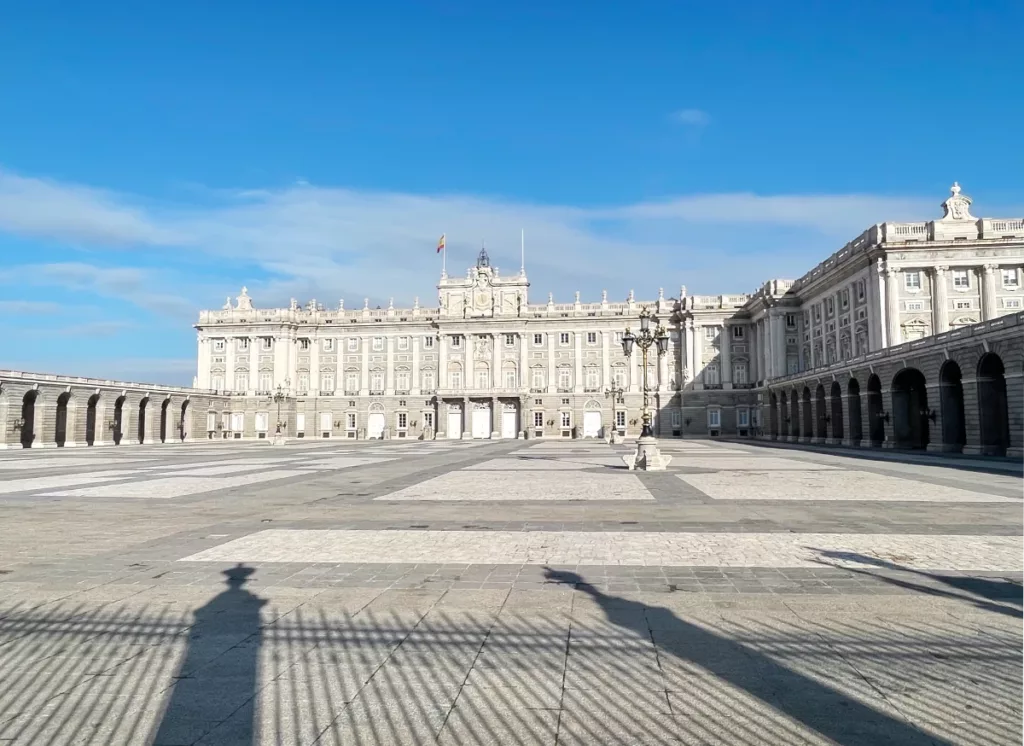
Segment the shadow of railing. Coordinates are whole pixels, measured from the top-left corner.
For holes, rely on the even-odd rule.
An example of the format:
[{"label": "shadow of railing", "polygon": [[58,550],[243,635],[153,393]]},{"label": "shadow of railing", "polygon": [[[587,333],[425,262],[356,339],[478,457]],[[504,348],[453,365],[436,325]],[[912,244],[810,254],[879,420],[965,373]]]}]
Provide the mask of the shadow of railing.
[{"label": "shadow of railing", "polygon": [[[449,606],[458,591],[386,591],[351,588],[295,592],[252,594],[247,588],[254,569],[240,566],[226,570],[228,587],[206,599],[175,592],[176,604],[155,604],[144,595],[97,608],[64,604],[8,611],[0,625],[0,740],[38,744],[240,744],[295,742],[326,744],[496,743],[515,746],[560,740],[593,744],[717,742],[746,746],[758,744],[932,744],[961,743],[974,746],[1020,742],[1019,714],[998,709],[1001,702],[1020,702],[1020,640],[996,627],[983,635],[968,635],[949,617],[894,621],[852,616],[806,620],[793,615],[727,615],[698,609],[686,613],[600,592],[575,573],[549,569],[550,591],[472,592],[466,597],[497,601]],[[194,612],[181,605],[196,597]]]}]

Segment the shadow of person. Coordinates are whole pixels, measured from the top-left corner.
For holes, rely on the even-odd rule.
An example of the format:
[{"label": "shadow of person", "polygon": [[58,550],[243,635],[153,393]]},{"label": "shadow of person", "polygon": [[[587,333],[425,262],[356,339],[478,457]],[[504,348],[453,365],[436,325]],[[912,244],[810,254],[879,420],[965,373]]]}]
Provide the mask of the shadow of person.
[{"label": "shadow of person", "polygon": [[[671,656],[679,661],[695,664],[725,682],[760,700],[764,704],[843,746],[876,746],[880,744],[897,744],[909,746],[946,746],[949,742],[920,730],[910,723],[880,711],[827,685],[788,668],[766,655],[698,625],[686,621],[667,608],[642,604],[638,602],[602,593],[576,573],[545,568],[547,581],[571,585],[593,598],[603,611],[609,622],[657,644],[659,657]],[[699,687],[699,681],[694,677],[691,687]]]},{"label": "shadow of person", "polygon": [[[196,611],[188,634],[187,647],[161,718],[150,743],[156,746],[175,746],[193,744],[254,698],[258,684],[261,629],[260,610],[268,602],[243,588],[256,569],[239,564],[223,572],[228,587]],[[250,717],[244,724],[232,728],[230,741],[239,744],[252,744],[254,728]]]}]

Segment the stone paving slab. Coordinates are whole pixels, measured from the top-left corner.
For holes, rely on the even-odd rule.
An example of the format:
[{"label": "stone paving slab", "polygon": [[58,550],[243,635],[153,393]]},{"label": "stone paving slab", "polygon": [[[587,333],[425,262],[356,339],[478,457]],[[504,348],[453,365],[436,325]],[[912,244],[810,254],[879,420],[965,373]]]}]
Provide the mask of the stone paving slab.
[{"label": "stone paving slab", "polygon": [[554,482],[543,473],[529,472],[499,472],[475,473],[468,471],[450,472],[410,487],[377,497],[376,501],[459,501],[482,502],[513,501],[650,500],[654,499],[636,476],[620,471],[612,476],[575,473],[571,479]]},{"label": "stone paving slab", "polygon": [[224,477],[181,476],[147,479],[131,482],[44,493],[45,497],[100,497],[121,498],[164,499],[177,497],[250,484],[256,482],[262,483],[274,480],[304,475],[302,471],[283,469],[273,469],[265,471]]}]

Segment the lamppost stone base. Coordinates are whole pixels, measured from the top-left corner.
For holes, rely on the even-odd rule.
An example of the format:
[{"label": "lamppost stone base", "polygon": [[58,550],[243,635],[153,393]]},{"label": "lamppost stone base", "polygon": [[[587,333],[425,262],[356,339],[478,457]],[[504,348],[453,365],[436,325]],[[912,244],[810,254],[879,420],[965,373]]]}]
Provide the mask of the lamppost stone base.
[{"label": "lamppost stone base", "polygon": [[284,435],[279,433],[276,433],[270,437],[270,445],[275,446],[280,446],[286,444],[286,439]]},{"label": "lamppost stone base", "polygon": [[661,471],[666,469],[673,457],[661,454],[657,446],[657,439],[649,436],[643,436],[638,439],[636,452],[621,457],[629,470]]},{"label": "lamppost stone base", "polygon": [[616,430],[613,430],[610,436],[610,444],[620,444],[624,443],[625,437],[622,433]]}]

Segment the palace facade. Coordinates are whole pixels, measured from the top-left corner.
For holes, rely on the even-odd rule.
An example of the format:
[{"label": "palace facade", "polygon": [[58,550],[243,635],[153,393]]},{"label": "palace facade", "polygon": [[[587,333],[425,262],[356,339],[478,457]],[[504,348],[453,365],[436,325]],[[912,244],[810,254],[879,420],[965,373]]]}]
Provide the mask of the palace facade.
[{"label": "palace facade", "polygon": [[221,310],[201,312],[198,325],[198,387],[228,395],[229,407],[208,416],[208,431],[217,437],[261,438],[281,427],[286,437],[427,438],[605,437],[614,429],[630,436],[638,432],[644,389],[641,352],[626,358],[620,346],[623,330],[638,327],[640,310],[647,307],[670,335],[667,355],[647,359],[647,386],[659,436],[754,435],[761,431],[762,399],[758,394],[770,381],[859,359],[876,351],[1021,311],[1024,258],[1024,219],[974,218],[970,199],[954,184],[940,218],[926,223],[877,223],[798,280],[770,280],[752,294],[691,295],[683,285],[677,294],[616,301],[582,302],[578,291],[571,303],[531,302],[526,272],[502,276],[483,250],[463,277],[441,276],[436,306],[389,307],[327,308],[316,301],[265,310],[255,305],[245,289]]}]

